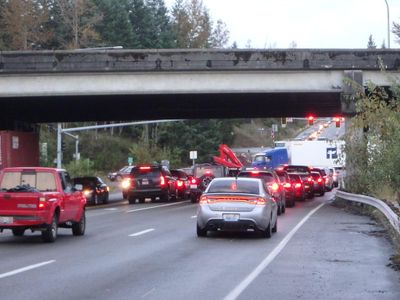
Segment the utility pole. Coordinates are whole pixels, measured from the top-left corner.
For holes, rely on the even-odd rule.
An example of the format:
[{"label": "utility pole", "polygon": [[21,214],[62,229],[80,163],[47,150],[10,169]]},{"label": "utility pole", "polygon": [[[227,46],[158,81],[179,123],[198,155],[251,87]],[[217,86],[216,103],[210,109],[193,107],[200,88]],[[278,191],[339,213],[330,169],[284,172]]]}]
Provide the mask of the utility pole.
[{"label": "utility pole", "polygon": [[58,123],[57,126],[57,168],[61,168],[62,166],[62,130],[61,123]]},{"label": "utility pole", "polygon": [[387,9],[387,32],[388,44],[388,48],[390,48],[390,25],[389,10],[389,6],[387,0],[385,0],[386,5]]}]

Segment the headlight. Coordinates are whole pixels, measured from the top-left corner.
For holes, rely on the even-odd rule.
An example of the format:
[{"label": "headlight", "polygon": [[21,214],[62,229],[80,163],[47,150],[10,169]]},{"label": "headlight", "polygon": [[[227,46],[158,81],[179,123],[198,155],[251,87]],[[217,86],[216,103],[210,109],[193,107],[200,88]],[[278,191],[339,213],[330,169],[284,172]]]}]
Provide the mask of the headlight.
[{"label": "headlight", "polygon": [[92,193],[92,191],[90,190],[84,190],[83,193],[85,197],[86,195],[86,197],[91,195]]}]

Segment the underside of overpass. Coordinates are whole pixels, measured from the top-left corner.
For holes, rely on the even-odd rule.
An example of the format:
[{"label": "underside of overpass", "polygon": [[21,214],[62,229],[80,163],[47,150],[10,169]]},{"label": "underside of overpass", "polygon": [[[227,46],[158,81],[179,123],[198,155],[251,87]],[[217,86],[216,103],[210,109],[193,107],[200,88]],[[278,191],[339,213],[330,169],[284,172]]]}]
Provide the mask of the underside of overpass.
[{"label": "underside of overpass", "polygon": [[86,121],[111,121],[134,120],[173,119],[241,118],[292,117],[304,117],[308,114],[313,114],[320,117],[331,117],[341,113],[341,106],[340,93],[311,93],[246,93],[192,94],[125,95],[68,96],[46,97],[10,98],[0,98],[0,104],[2,115],[0,122],[1,129],[15,129],[15,122],[22,123],[40,123]]}]

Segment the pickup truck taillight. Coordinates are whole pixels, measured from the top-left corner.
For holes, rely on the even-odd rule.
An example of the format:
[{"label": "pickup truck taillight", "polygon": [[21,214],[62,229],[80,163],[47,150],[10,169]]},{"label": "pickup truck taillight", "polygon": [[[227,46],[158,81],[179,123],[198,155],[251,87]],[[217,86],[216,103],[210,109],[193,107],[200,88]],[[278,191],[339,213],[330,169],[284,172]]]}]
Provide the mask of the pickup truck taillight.
[{"label": "pickup truck taillight", "polygon": [[181,180],[177,180],[176,183],[176,184],[178,188],[182,188],[184,184],[185,183]]},{"label": "pickup truck taillight", "polygon": [[39,201],[38,206],[39,209],[45,209],[47,205],[47,201],[46,197],[39,197]]}]

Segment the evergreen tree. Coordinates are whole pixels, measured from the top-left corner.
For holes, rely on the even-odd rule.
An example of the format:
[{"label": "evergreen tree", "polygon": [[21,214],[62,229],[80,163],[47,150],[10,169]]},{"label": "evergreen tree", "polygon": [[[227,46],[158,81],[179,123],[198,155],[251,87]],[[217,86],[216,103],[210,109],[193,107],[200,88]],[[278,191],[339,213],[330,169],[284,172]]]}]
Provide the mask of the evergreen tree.
[{"label": "evergreen tree", "polygon": [[400,44],[400,23],[397,23],[393,22],[392,34],[393,33],[394,33],[396,37],[396,42]]},{"label": "evergreen tree", "polygon": [[77,0],[73,1],[69,0],[55,0],[55,4],[57,7],[57,12],[61,22],[60,28],[65,34],[59,37],[59,42],[64,48],[71,49],[76,49],[84,47],[95,47],[99,45],[100,40],[100,36],[96,30],[96,26],[102,21],[103,16],[96,5],[92,0]]},{"label": "evergreen tree", "polygon": [[376,49],[377,47],[373,39],[373,38],[372,34],[370,34],[367,46],[368,49]]},{"label": "evergreen tree", "polygon": [[96,28],[101,37],[101,42],[103,46],[122,46],[125,48],[138,48],[140,45],[139,40],[134,31],[130,22],[128,9],[129,5],[128,0],[122,0],[118,1],[110,0],[94,0],[94,2],[102,13],[103,18]]}]

